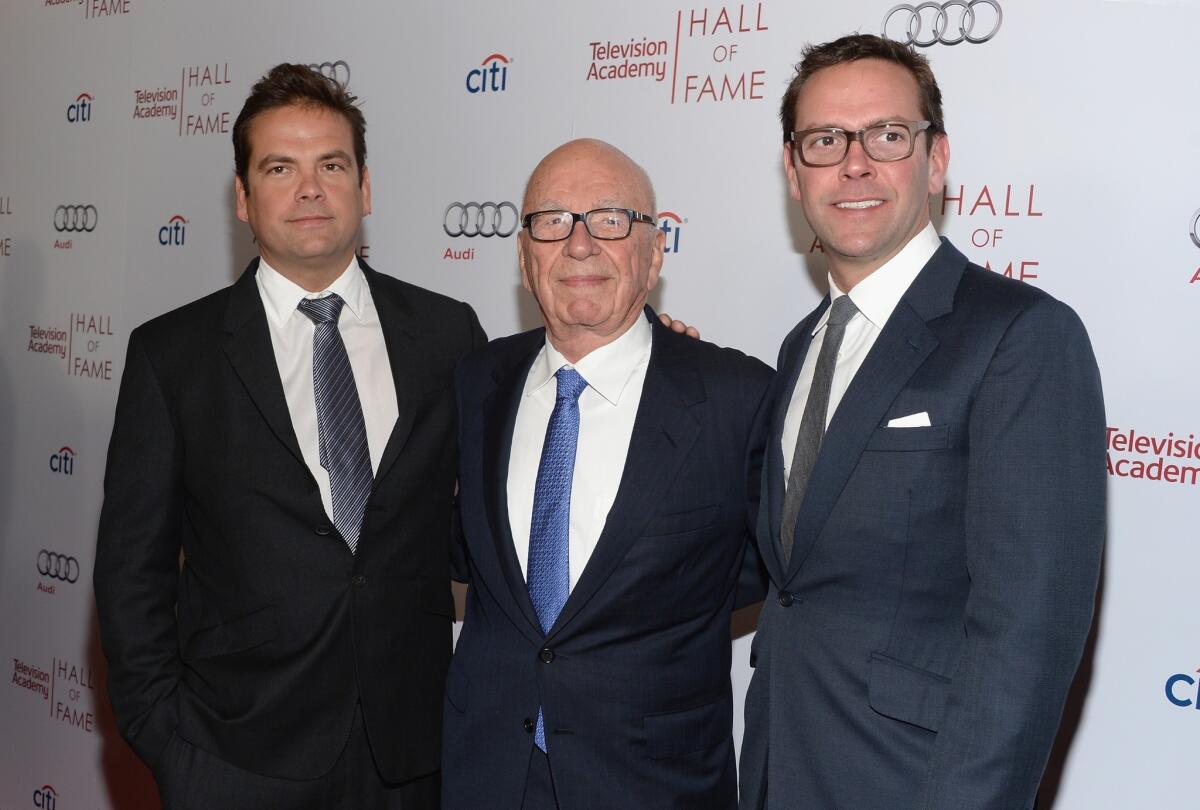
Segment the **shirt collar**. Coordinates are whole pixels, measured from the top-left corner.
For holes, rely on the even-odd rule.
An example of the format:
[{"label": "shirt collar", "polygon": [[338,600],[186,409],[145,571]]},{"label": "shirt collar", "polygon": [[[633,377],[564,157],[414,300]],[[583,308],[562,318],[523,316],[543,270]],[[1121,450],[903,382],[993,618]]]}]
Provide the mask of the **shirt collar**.
[{"label": "shirt collar", "polygon": [[298,313],[297,306],[303,298],[322,298],[332,293],[338,294],[346,303],[343,312],[347,311],[358,320],[362,318],[368,289],[365,277],[356,257],[352,257],[348,266],[328,288],[318,292],[310,292],[299,286],[276,270],[264,260],[260,258],[256,279],[268,318],[278,327]]},{"label": "shirt collar", "polygon": [[623,391],[634,373],[648,358],[652,344],[652,333],[649,321],[643,316],[639,316],[630,328],[613,341],[589,353],[577,363],[571,364],[553,345],[548,336],[527,377],[523,395],[532,395],[555,379],[556,371],[565,366],[573,366],[587,382],[588,386],[614,407],[618,404]]},{"label": "shirt collar", "polygon": [[[928,224],[906,244],[895,256],[856,285],[850,294],[852,301],[861,314],[871,322],[877,330],[882,330],[889,317],[909,287],[940,245],[940,240],[932,223]],[[841,292],[830,275],[829,286],[831,303],[846,293]],[[827,324],[830,309],[826,309],[813,331],[814,335]]]}]

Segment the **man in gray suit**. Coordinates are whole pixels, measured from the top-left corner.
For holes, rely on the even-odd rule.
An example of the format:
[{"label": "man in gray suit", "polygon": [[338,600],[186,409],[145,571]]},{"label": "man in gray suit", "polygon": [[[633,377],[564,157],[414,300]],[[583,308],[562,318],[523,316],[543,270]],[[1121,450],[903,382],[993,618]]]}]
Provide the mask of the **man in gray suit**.
[{"label": "man in gray suit", "polygon": [[929,195],[941,192],[949,158],[939,90],[926,59],[903,45],[874,36],[856,35],[807,49],[782,102],[783,160],[791,193],[819,237],[828,261],[830,295],[789,334],[779,354],[757,539],[771,582],[750,659],[755,671],[747,700],[741,780],[742,809],[1010,810],[1031,808],[1090,625],[1105,529],[1104,417],[1098,371],[1085,330],[1074,312],[1042,291],[974,266],[929,224]]}]

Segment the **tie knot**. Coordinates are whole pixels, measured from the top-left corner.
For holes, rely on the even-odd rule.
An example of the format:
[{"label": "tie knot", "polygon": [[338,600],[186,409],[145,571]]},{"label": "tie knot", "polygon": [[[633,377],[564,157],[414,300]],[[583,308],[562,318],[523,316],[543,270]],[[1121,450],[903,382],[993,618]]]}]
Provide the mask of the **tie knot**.
[{"label": "tie knot", "polygon": [[837,327],[844,327],[859,311],[848,295],[842,295],[837,298],[831,306],[828,321],[829,325]]},{"label": "tie knot", "polygon": [[565,366],[556,371],[557,385],[557,399],[562,400],[567,400],[576,401],[589,383],[574,369]]},{"label": "tie knot", "polygon": [[298,309],[316,324],[327,323],[337,323],[345,301],[334,292],[327,296],[316,298],[304,298],[298,305]]}]

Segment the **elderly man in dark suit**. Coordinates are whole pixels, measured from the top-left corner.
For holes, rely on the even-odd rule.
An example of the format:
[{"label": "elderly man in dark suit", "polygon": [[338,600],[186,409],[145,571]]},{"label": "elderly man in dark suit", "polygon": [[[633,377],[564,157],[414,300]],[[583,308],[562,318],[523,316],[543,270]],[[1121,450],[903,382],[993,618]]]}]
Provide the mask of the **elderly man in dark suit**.
[{"label": "elderly man in dark suit", "polygon": [[95,588],[114,711],[124,736],[153,771],[167,808],[437,809],[441,703],[451,641],[449,548],[456,461],[452,371],[459,358],[484,338],[471,308],[376,272],[354,256],[361,220],[371,210],[363,116],[343,87],[300,65],[279,65],[254,87],[234,127],[237,212],[255,234],[260,253],[234,285],[142,325],[130,337],[108,460],[95,570]]},{"label": "elderly man in dark suit", "polygon": [[460,413],[460,505],[469,591],[464,625],[448,679],[445,712],[445,809],[733,808],[736,803],[731,697],[729,619],[735,604],[762,597],[755,559],[747,557],[747,465],[754,469],[755,424],[771,372],[757,360],[670,332],[644,305],[663,263],[663,234],[655,228],[653,191],[643,170],[609,144],[582,139],[555,149],[539,164],[528,183],[519,248],[523,281],[541,308],[546,327],[497,341],[463,361],[457,377]]},{"label": "elderly man in dark suit", "polygon": [[800,204],[828,259],[830,294],[787,338],[780,352],[757,538],[771,581],[753,648],[741,774],[742,809],[1016,810],[1031,808],[1090,625],[1104,533],[1105,494],[1104,419],[1099,376],[1085,330],[1073,311],[1043,292],[973,265],[929,224],[929,195],[941,192],[949,157],[938,88],[926,60],[901,44],[859,34],[808,49],[782,102],[783,158],[792,197]]}]

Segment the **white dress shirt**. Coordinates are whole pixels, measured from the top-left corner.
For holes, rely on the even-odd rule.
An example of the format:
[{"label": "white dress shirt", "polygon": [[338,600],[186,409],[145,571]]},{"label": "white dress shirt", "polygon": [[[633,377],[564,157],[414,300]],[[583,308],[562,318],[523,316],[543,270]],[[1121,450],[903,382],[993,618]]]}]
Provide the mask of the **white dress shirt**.
[{"label": "white dress shirt", "polygon": [[[829,404],[826,413],[826,428],[832,419],[841,400],[894,309],[921,270],[941,244],[935,229],[930,223],[904,246],[899,253],[856,285],[849,296],[859,311],[848,322],[839,351],[831,384]],[[813,330],[813,338],[805,358],[786,414],[781,443],[785,465],[784,478],[788,477],[803,414],[814,375],[817,358],[823,343],[829,312],[828,307]],[[831,302],[844,295],[829,276]]]},{"label": "white dress shirt", "polygon": [[319,460],[319,439],[313,376],[313,342],[316,324],[297,308],[302,299],[323,297],[336,292],[345,302],[338,325],[352,369],[363,413],[372,468],[377,471],[383,450],[398,417],[397,398],[382,329],[369,287],[357,259],[353,258],[347,268],[327,289],[314,293],[307,291],[282,275],[261,259],[255,279],[265,310],[276,361],[293,427],[305,462],[317,482],[327,515],[333,513],[329,477]]},{"label": "white dress shirt", "polygon": [[[589,384],[579,398],[580,426],[572,483],[568,543],[570,586],[573,590],[594,550],[616,496],[622,476],[651,351],[652,337],[649,321],[639,316],[635,323],[616,340],[590,353],[573,366]],[[571,366],[547,339],[528,373],[515,422],[507,483],[507,498],[512,536],[523,574],[527,576],[528,556],[535,485],[548,423],[556,400],[557,386],[556,372],[563,366]]]}]

